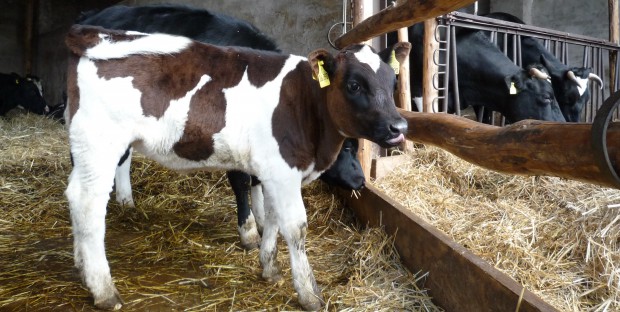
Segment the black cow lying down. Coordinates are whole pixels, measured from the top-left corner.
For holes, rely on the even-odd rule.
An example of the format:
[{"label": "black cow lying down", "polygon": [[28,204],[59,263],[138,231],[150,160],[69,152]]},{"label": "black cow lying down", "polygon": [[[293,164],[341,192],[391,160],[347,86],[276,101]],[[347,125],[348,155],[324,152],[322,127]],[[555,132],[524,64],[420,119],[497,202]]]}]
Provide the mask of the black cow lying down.
[{"label": "black cow lying down", "polygon": [[[261,50],[280,52],[275,42],[250,23],[230,16],[201,9],[178,5],[159,5],[134,7],[119,5],[102,10],[83,13],[75,23],[85,25],[101,26],[108,29],[129,30],[151,33],[161,33],[185,36],[201,42],[225,46],[241,46]],[[238,211],[238,228],[242,246],[247,249],[257,248],[260,242],[260,234],[264,218],[263,214],[261,186],[255,176],[252,183],[249,175],[241,172],[228,172],[227,176],[235,194]],[[319,177],[322,181],[350,190],[363,188],[365,181],[364,175],[356,155],[358,144],[357,139],[346,139],[335,163]],[[119,203],[129,206],[134,206],[129,176],[131,151],[127,150],[125,161],[121,160],[115,177],[116,185],[116,198]],[[252,212],[249,205],[248,194],[252,185]]]},{"label": "black cow lying down", "polygon": [[22,77],[15,73],[6,74],[0,73],[0,116],[4,116],[10,110],[20,107],[36,114],[42,115],[49,111],[49,109],[43,97],[40,80],[35,76],[30,76]]},{"label": "black cow lying down", "polygon": [[74,261],[98,308],[117,309],[122,306],[122,300],[112,280],[104,246],[106,207],[118,162],[129,146],[167,167],[181,171],[219,169],[244,171],[260,179],[264,192],[265,221],[259,255],[263,278],[270,282],[282,278],[277,261],[277,234],[281,234],[288,246],[293,284],[303,309],[318,310],[324,303],[305,251],[307,220],[300,188],[315,179],[334,162],[345,138],[366,138],[386,148],[403,143],[407,123],[397,112],[393,99],[396,77],[388,62],[392,56],[402,63],[410,51],[410,43],[399,43],[377,54],[370,46],[352,45],[334,54],[322,49],[311,52],[307,58],[237,47],[218,47],[171,35],[104,30],[98,27],[74,25],[69,32],[66,41],[69,51],[67,89],[68,96],[67,119],[71,153],[75,163],[65,192],[70,207],[74,244]]}]

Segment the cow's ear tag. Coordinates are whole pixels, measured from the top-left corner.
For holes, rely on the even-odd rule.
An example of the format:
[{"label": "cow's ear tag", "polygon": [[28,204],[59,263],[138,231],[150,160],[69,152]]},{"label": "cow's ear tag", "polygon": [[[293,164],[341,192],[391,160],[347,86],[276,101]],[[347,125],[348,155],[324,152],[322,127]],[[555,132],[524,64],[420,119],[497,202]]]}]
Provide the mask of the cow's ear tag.
[{"label": "cow's ear tag", "polygon": [[19,79],[15,79],[15,83],[18,84],[19,84]]},{"label": "cow's ear tag", "polygon": [[323,66],[324,62],[323,60],[319,60],[318,63],[318,77],[315,79],[318,79],[320,87],[323,88],[329,86],[330,84],[329,76]]},{"label": "cow's ear tag", "polygon": [[516,95],[518,92],[517,88],[516,87],[514,82],[511,82],[510,87],[509,93],[512,95]]},{"label": "cow's ear tag", "polygon": [[396,51],[392,50],[391,57],[389,61],[389,65],[394,71],[394,73],[398,75],[399,74],[400,64],[398,60],[396,59],[395,52]]}]

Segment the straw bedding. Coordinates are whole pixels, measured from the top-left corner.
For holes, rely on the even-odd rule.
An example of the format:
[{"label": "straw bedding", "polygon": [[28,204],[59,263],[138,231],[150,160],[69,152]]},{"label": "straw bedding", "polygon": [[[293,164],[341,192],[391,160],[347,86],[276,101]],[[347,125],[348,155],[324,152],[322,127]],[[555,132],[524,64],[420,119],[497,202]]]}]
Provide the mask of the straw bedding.
[{"label": "straw bedding", "polygon": [[470,164],[438,148],[428,147],[415,149],[409,153],[408,162],[388,175],[374,183],[389,195],[502,271],[506,273],[561,311],[620,311],[620,191],[553,177],[527,177],[499,174]]},{"label": "straw bedding", "polygon": [[[257,251],[247,252],[240,248],[237,231],[234,199],[223,172],[202,173],[182,175],[164,169],[157,164],[135,156],[132,168],[132,182],[137,209],[121,207],[112,199],[108,206],[106,239],[107,253],[114,279],[126,303],[123,311],[162,311],[299,310],[292,286],[285,243],[280,242],[278,258],[284,270],[284,280],[272,285],[261,279]],[[66,200],[63,193],[71,169],[66,134],[62,125],[39,116],[17,114],[9,119],[0,119],[0,311],[92,311],[92,300],[73,269],[71,228]],[[307,252],[326,302],[325,311],[440,311],[416,285],[425,275],[409,273],[400,263],[391,241],[380,229],[364,229],[356,225],[352,216],[322,183],[316,182],[303,189],[304,201],[308,211],[309,226]]]}]

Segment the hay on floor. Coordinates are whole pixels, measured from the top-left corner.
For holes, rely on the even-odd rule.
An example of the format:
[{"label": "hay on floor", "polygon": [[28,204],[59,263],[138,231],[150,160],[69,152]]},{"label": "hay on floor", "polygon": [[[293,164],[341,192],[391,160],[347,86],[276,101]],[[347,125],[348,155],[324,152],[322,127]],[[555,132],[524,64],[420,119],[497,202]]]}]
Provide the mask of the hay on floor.
[{"label": "hay on floor", "polygon": [[561,311],[619,311],[620,305],[620,191],[553,177],[527,177],[501,174],[472,165],[438,148],[428,147],[411,150],[408,162],[374,184],[424,219],[538,295]]},{"label": "hay on floor", "polygon": [[[286,245],[280,241],[278,258],[284,270],[284,280],[272,285],[261,279],[257,251],[246,252],[240,246],[237,231],[234,198],[223,172],[201,173],[186,175],[177,174],[141,157],[134,157],[132,168],[132,182],[137,209],[121,207],[113,200],[108,204],[106,246],[113,277],[125,301],[124,311],[164,310],[168,311],[299,310],[292,286]],[[73,269],[72,238],[67,202],[63,194],[71,168],[65,128],[56,122],[36,115],[17,115],[8,120],[0,118],[0,281],[0,310],[19,311],[93,311],[92,300]],[[390,239],[379,229],[362,229],[356,225],[352,215],[322,183],[316,182],[303,189],[304,200],[308,211],[309,227],[307,250],[317,281],[322,288],[327,311],[441,311],[430,300],[425,290],[420,290],[416,284],[424,275],[410,273],[401,264]]]}]

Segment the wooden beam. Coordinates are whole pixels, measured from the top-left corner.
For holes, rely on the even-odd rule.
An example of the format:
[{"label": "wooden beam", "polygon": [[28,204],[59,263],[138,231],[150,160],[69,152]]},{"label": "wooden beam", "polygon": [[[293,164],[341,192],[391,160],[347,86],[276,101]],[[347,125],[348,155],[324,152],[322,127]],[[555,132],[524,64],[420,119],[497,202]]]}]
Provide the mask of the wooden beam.
[{"label": "wooden beam", "polygon": [[541,311],[557,311],[557,310],[482,259],[452,240],[446,235],[415,215],[405,207],[397,203],[371,185],[367,185],[358,198],[351,197],[350,193],[340,192],[341,196],[353,210],[358,220],[363,224],[370,226],[383,226],[388,235],[394,235],[394,244],[401,258],[402,263],[412,272],[428,273],[423,286],[429,290],[434,302],[447,311],[518,311],[522,312]]},{"label": "wooden beam", "polygon": [[396,30],[400,28],[407,27],[411,25],[439,15],[446,14],[476,1],[474,0],[409,0],[398,5],[389,7],[370,17],[352,28],[350,31],[336,39],[335,44],[338,48],[342,48],[351,44],[362,42],[382,34]]},{"label": "wooden beam", "polygon": [[[512,174],[527,175],[544,175],[561,177],[601,185],[607,187],[616,187],[615,181],[608,180],[596,163],[591,137],[592,125],[588,123],[563,123],[526,120],[504,127],[500,127],[483,124],[451,114],[439,114],[417,113],[400,110],[401,115],[408,120],[408,129],[407,138],[416,142],[437,146],[469,162],[491,170]],[[617,169],[620,164],[620,123],[611,123],[607,131],[608,152],[612,166]]]}]

